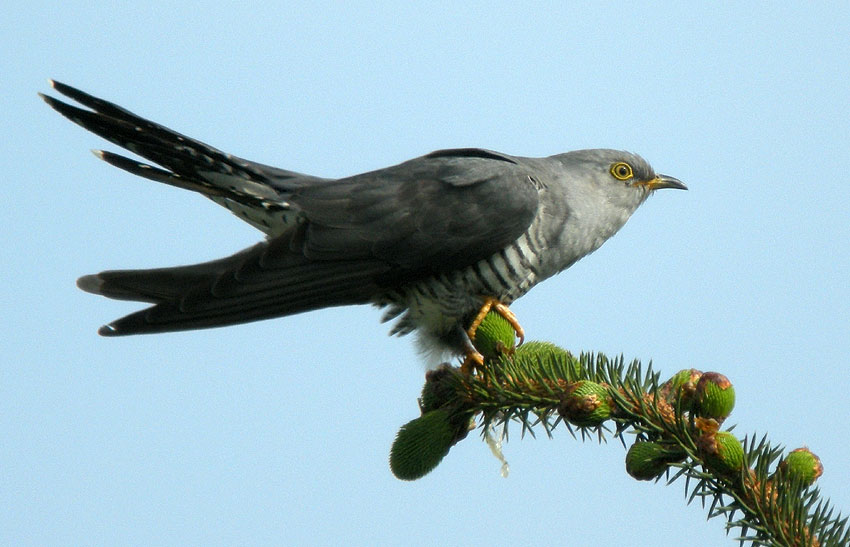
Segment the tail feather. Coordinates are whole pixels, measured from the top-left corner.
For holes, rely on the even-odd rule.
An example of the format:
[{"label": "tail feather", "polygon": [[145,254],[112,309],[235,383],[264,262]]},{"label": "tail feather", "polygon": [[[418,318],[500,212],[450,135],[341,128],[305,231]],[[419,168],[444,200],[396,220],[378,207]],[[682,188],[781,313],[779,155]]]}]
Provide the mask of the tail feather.
[{"label": "tail feather", "polygon": [[223,305],[201,312],[188,313],[172,303],[159,304],[121,318],[98,329],[99,334],[106,336],[116,336],[170,332],[218,327],[244,323],[295,314],[327,307],[362,304],[371,302],[358,287],[338,287],[321,291],[314,294],[301,294],[287,301],[264,299],[251,305],[241,302],[222,302]]},{"label": "tail feather", "polygon": [[281,211],[289,209],[288,194],[295,188],[328,180],[278,168],[239,158],[146,119],[110,102],[98,98],[60,82],[51,81],[52,88],[87,108],[81,108],[40,93],[46,103],[69,120],[119,146],[137,154],[161,168],[107,151],[95,151],[96,155],[114,166],[147,179],[198,192],[229,208],[262,230],[264,223],[257,220],[256,215],[246,214],[245,208],[263,211]]},{"label": "tail feather", "polygon": [[378,282],[393,270],[388,262],[376,259],[369,253],[349,253],[345,259],[314,260],[302,242],[306,224],[301,221],[299,207],[288,200],[304,186],[318,185],[332,181],[268,166],[236,157],[141,117],[123,108],[58,82],[50,82],[56,91],[80,105],[76,106],[50,96],[41,95],[46,103],[71,121],[146,160],[140,161],[114,152],[96,151],[96,155],[113,166],[150,180],[197,192],[224,206],[268,235],[266,241],[223,259],[187,266],[139,270],[111,270],[80,278],[77,285],[83,290],[115,299],[146,302],[153,305],[102,327],[99,333],[110,336],[175,331],[228,325],[293,314],[325,307],[373,302],[383,290]]},{"label": "tail feather", "polygon": [[269,243],[263,242],[230,256],[224,258],[191,265],[150,269],[120,270],[109,270],[96,274],[83,276],[76,281],[79,288],[88,292],[114,299],[158,303],[178,299],[193,288],[207,284],[213,284],[215,280],[238,268],[252,256],[265,251]]},{"label": "tail feather", "polygon": [[239,202],[249,206],[256,206],[256,199],[246,199],[245,196],[226,191],[208,184],[187,178],[167,170],[160,169],[152,165],[134,160],[125,156],[103,150],[94,150],[94,154],[109,164],[135,175],[151,180],[184,189],[194,191],[211,198],[219,197]]},{"label": "tail feather", "polygon": [[386,263],[361,261],[313,262],[293,252],[280,256],[268,256],[269,242],[264,242],[227,258],[195,265],[145,270],[113,270],[80,278],[78,284],[82,289],[111,298],[147,302],[155,305],[112,322],[99,330],[101,335],[112,336],[164,332],[223,326],[288,315],[331,306],[370,303],[381,290],[374,280],[388,270]]}]

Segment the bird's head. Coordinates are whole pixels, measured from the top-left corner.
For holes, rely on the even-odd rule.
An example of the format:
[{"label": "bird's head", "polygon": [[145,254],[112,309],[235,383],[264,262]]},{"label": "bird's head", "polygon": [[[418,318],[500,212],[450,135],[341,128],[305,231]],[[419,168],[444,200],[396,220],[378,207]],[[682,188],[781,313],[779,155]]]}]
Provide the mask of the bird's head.
[{"label": "bird's head", "polygon": [[606,149],[593,149],[571,152],[562,155],[561,159],[577,183],[578,194],[600,198],[609,205],[622,208],[630,212],[637,208],[653,191],[664,188],[687,189],[684,183],[673,177],[656,173],[646,160],[635,154],[623,151]]}]

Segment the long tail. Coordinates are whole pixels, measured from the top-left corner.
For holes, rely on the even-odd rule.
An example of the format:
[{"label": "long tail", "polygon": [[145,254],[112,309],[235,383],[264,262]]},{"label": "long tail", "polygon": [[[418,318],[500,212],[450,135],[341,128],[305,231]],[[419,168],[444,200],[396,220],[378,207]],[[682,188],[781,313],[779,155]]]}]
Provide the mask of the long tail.
[{"label": "long tail", "polygon": [[147,302],[154,305],[106,325],[99,330],[100,334],[110,336],[176,331],[228,325],[292,314],[331,306],[368,303],[379,289],[374,280],[388,269],[387,263],[366,260],[313,261],[304,256],[296,244],[302,228],[292,220],[298,208],[287,202],[287,196],[300,185],[320,184],[326,180],[240,159],[138,116],[116,105],[57,82],[50,82],[55,90],[88,108],[81,108],[42,94],[47,104],[75,123],[154,163],[159,167],[107,151],[96,151],[98,156],[114,166],[148,179],[197,192],[221,204],[268,234],[269,239],[227,258],[188,266],[140,270],[113,270],[79,278],[78,285],[81,289],[111,298]]},{"label": "long tail", "polygon": [[112,270],[80,278],[77,284],[82,290],[116,299],[150,302],[155,305],[124,317],[100,328],[99,334],[107,336],[156,333],[223,326],[288,315],[333,306],[369,303],[379,289],[374,280],[388,269],[385,263],[357,261],[313,262],[298,254],[279,249],[288,242],[273,240],[263,242],[227,258],[188,266],[143,270]]},{"label": "long tail", "polygon": [[285,215],[289,205],[285,199],[290,191],[299,185],[312,184],[328,180],[265,165],[234,156],[141,117],[119,106],[88,94],[65,84],[50,80],[52,87],[58,92],[86,107],[81,108],[43,94],[39,94],[47,104],[71,121],[117,145],[143,157],[159,167],[108,151],[98,150],[94,154],[112,165],[144,178],[200,193],[225,206],[239,216],[268,233],[275,231],[264,222],[264,215],[280,212]]}]

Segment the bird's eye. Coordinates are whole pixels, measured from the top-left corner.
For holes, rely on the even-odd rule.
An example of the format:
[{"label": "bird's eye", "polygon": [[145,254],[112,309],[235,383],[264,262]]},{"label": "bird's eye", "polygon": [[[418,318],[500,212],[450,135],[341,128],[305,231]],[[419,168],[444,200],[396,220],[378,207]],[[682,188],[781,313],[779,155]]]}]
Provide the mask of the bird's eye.
[{"label": "bird's eye", "polygon": [[633,170],[631,166],[627,163],[623,162],[617,162],[612,165],[610,169],[611,173],[616,179],[624,181],[629,179],[633,177]]}]

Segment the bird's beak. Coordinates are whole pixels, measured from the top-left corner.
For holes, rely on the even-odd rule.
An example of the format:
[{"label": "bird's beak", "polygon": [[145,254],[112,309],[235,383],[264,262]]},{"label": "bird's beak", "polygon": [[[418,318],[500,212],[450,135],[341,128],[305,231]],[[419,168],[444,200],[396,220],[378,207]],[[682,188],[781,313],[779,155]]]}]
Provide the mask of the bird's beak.
[{"label": "bird's beak", "polygon": [[654,190],[667,188],[687,190],[686,185],[679,180],[673,177],[659,174],[654,178],[644,183],[650,190]]}]

